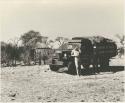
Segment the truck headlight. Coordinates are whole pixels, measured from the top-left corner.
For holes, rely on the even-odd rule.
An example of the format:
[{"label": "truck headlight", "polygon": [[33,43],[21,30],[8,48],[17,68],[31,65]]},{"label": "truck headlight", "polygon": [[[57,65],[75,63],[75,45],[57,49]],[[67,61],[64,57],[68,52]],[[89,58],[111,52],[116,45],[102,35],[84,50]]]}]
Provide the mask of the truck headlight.
[{"label": "truck headlight", "polygon": [[64,57],[67,57],[67,54],[65,52]]}]

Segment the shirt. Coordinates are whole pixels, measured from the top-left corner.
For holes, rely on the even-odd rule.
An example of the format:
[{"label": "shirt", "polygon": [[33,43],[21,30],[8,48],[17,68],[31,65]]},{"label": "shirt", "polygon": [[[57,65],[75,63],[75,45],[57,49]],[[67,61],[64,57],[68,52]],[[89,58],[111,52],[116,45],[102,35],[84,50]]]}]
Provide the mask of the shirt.
[{"label": "shirt", "polygon": [[78,57],[79,55],[79,51],[73,50],[72,49],[71,56],[75,56]]}]

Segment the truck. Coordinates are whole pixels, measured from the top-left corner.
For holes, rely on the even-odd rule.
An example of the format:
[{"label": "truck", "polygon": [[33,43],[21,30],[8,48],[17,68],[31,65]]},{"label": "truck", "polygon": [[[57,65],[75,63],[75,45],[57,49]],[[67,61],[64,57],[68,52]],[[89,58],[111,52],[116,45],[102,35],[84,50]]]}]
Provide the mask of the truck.
[{"label": "truck", "polygon": [[80,63],[82,67],[83,65],[84,69],[86,69],[90,68],[91,65],[94,68],[100,68],[98,67],[104,68],[109,66],[109,63],[110,59],[118,54],[117,51],[117,46],[113,40],[105,38],[106,37],[98,36],[95,36],[91,37],[75,37],[70,40],[67,45],[67,48],[63,49],[64,48],[55,50],[55,53],[53,54],[52,61],[50,64],[50,69],[56,71],[61,67],[68,67],[68,72],[72,72],[73,73],[75,72],[75,68],[74,57],[71,56],[71,51],[72,51],[74,47],[79,47],[81,52],[80,55]]}]

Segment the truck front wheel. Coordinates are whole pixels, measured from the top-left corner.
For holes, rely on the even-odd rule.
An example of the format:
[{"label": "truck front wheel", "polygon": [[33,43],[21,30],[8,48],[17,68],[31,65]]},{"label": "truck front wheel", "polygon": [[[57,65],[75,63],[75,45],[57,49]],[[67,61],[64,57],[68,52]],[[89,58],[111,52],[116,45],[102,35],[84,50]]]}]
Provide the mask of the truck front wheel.
[{"label": "truck front wheel", "polygon": [[107,71],[109,68],[108,69],[109,65],[109,59],[105,59],[101,60],[100,66],[102,70],[103,71]]},{"label": "truck front wheel", "polygon": [[60,68],[56,65],[50,65],[50,69],[53,71],[58,71],[59,69]]},{"label": "truck front wheel", "polygon": [[82,65],[85,69],[89,69],[90,64],[82,64]]}]

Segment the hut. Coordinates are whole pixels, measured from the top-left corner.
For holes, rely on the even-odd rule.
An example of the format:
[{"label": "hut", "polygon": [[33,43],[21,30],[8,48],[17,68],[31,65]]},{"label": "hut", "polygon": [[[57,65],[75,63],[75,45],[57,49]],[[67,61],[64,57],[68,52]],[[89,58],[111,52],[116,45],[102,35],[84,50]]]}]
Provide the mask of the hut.
[{"label": "hut", "polygon": [[47,44],[38,42],[36,45],[36,47],[34,49],[34,56],[35,64],[37,64],[38,62],[39,65],[44,64],[46,64],[46,60],[50,59],[48,58],[51,57],[52,53],[52,49],[50,48],[49,47]]}]

